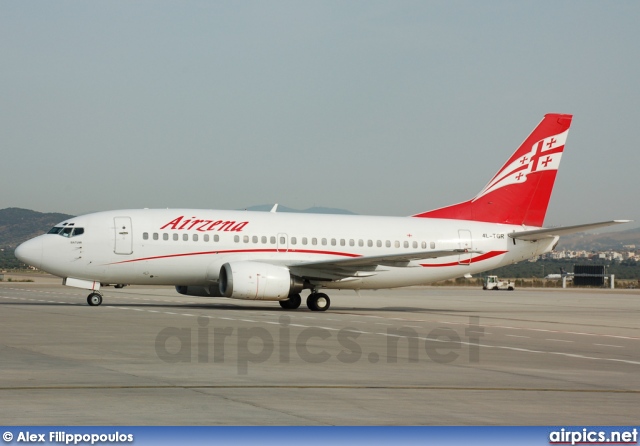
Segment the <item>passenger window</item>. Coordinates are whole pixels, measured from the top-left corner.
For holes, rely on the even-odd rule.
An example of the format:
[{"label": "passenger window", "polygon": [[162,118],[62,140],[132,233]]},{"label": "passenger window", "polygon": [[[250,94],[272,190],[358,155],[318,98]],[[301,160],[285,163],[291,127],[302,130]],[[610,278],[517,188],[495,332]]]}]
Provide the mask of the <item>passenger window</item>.
[{"label": "passenger window", "polygon": [[317,238],[312,238],[312,245],[315,245],[313,246],[317,245]]},{"label": "passenger window", "polygon": [[381,240],[377,240],[376,245],[378,247],[382,247],[382,242]]},{"label": "passenger window", "polygon": [[250,236],[247,235],[243,236],[243,241],[244,243],[248,243],[249,241],[249,237]]},{"label": "passenger window", "polygon": [[355,246],[355,241],[354,239],[350,239],[349,242],[349,246]]},{"label": "passenger window", "polygon": [[331,244],[332,246],[336,246],[337,242],[337,240],[332,238],[331,240]]},{"label": "passenger window", "polygon": [[400,243],[399,241],[395,241],[394,245],[396,249],[397,248],[400,248]]},{"label": "passenger window", "polygon": [[321,243],[324,246],[328,245],[327,244],[327,240],[326,238],[322,238]]},{"label": "passenger window", "polygon": [[403,243],[404,248],[409,248],[409,243],[408,241],[404,241],[404,245]]},{"label": "passenger window", "polygon": [[183,234],[183,241],[187,241],[189,240],[188,235],[189,234]]},{"label": "passenger window", "polygon": [[173,234],[173,239],[174,241],[178,241],[179,239],[179,235],[176,233]]},{"label": "passenger window", "polygon": [[252,238],[252,242],[255,244],[257,244],[259,239],[258,240],[258,236],[253,236]]},{"label": "passenger window", "polygon": [[391,246],[391,241],[388,240],[385,242],[385,246],[388,248],[392,247]]},{"label": "passenger window", "polygon": [[276,244],[276,238],[275,236],[271,236],[270,238],[270,242],[272,245]]},{"label": "passenger window", "polygon": [[219,235],[215,234],[213,238],[214,242],[218,242],[219,240]]},{"label": "passenger window", "polygon": [[424,240],[421,244],[421,248],[424,249],[428,248],[427,247],[427,244]]},{"label": "passenger window", "polygon": [[368,240],[367,242],[367,246],[369,247],[373,247],[373,242],[372,240]]},{"label": "passenger window", "polygon": [[153,240],[158,240],[159,238],[159,234],[157,233],[153,233]]},{"label": "passenger window", "polygon": [[364,245],[364,241],[361,239],[359,239],[358,244],[358,246],[363,247]]},{"label": "passenger window", "polygon": [[149,236],[147,232],[144,232],[143,235],[143,240],[148,240]]},{"label": "passenger window", "polygon": [[196,242],[198,241],[198,234],[193,234],[193,241]]},{"label": "passenger window", "polygon": [[209,242],[209,235],[207,234],[206,233],[203,237],[203,241],[205,242]]},{"label": "passenger window", "polygon": [[435,249],[435,242],[431,242],[430,245],[431,249]]},{"label": "passenger window", "polygon": [[234,238],[234,242],[239,243],[240,239],[239,235],[235,235]]},{"label": "passenger window", "polygon": [[345,243],[345,239],[340,239],[340,246],[345,246],[346,242]]},{"label": "passenger window", "polygon": [[416,241],[414,241],[412,246],[413,246],[414,249],[417,249],[418,247],[418,242]]},{"label": "passenger window", "polygon": [[266,244],[267,242],[267,238],[266,236],[262,236],[261,238],[261,242],[262,244]]},{"label": "passenger window", "polygon": [[302,243],[303,245],[307,245],[308,241],[309,240],[305,237],[302,238]]},{"label": "passenger window", "polygon": [[285,245],[286,243],[286,238],[284,237],[280,237],[280,243],[281,245]]},{"label": "passenger window", "polygon": [[167,241],[168,239],[169,241],[169,237],[168,233],[163,233],[163,240]]},{"label": "passenger window", "polygon": [[295,237],[291,237],[291,239],[290,240],[292,245],[296,245],[297,243],[297,238]]}]

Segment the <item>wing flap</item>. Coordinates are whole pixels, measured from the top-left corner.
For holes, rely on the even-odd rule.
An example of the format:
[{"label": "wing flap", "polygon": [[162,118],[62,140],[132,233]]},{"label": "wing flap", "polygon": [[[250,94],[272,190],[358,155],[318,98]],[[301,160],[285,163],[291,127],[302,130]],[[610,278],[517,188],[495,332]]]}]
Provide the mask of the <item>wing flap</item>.
[{"label": "wing flap", "polygon": [[332,259],[318,262],[306,262],[288,266],[293,274],[313,280],[344,280],[352,278],[370,277],[386,270],[385,267],[418,267],[420,264],[410,264],[414,261],[472,253],[481,254],[481,251],[462,249],[451,249],[447,250],[436,250],[376,256],[365,256],[353,258]]}]

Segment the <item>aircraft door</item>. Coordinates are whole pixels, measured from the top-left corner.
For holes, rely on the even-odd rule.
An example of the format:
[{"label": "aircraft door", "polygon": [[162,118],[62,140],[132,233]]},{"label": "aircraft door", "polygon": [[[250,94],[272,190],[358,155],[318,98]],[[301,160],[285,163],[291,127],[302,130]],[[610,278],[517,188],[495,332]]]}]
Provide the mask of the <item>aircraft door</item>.
[{"label": "aircraft door", "polygon": [[115,246],[114,250],[115,254],[127,255],[132,254],[133,250],[132,249],[133,244],[132,241],[132,223],[130,217],[114,217],[115,242]]},{"label": "aircraft door", "polygon": [[[471,234],[470,230],[459,230],[459,248],[461,249],[472,250],[472,241]],[[472,253],[465,253],[460,255],[459,256],[458,263],[464,265],[470,265],[471,263]]]}]

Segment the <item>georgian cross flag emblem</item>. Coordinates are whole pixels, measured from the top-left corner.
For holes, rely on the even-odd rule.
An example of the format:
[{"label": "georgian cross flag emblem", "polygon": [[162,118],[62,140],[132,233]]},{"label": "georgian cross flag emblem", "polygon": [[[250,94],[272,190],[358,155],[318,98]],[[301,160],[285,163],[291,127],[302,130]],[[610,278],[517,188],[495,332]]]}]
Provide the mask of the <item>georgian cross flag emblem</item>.
[{"label": "georgian cross flag emblem", "polygon": [[559,166],[568,133],[568,129],[566,132],[548,137],[533,144],[529,152],[521,155],[512,162],[504,166],[483,189],[472,201],[474,201],[489,193],[506,186],[526,182],[529,174],[550,170],[557,170]]}]

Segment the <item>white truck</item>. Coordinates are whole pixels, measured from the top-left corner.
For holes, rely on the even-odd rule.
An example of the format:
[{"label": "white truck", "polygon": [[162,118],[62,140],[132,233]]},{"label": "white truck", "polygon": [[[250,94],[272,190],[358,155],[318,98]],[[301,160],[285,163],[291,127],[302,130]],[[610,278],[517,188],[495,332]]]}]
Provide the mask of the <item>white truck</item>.
[{"label": "white truck", "polygon": [[506,290],[513,291],[515,288],[515,283],[507,280],[501,280],[496,276],[485,276],[483,282],[483,290]]}]

